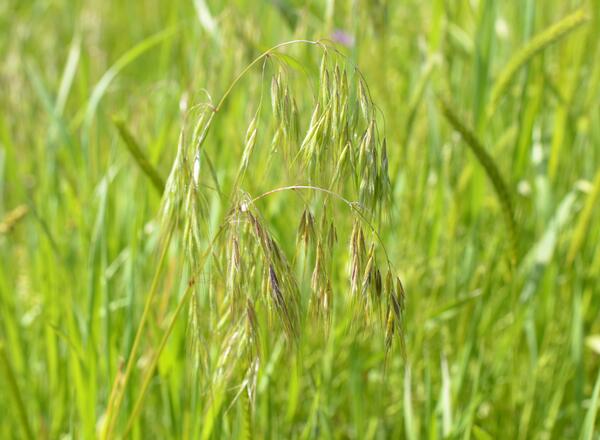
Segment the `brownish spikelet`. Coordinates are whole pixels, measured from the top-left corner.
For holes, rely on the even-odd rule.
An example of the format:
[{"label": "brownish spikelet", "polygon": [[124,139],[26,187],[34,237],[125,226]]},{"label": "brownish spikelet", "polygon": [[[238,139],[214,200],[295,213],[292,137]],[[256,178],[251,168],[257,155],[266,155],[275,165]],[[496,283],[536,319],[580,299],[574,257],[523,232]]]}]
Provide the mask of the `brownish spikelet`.
[{"label": "brownish spikelet", "polygon": [[323,310],[327,317],[331,316],[330,315],[332,305],[333,291],[331,284],[331,282],[328,278],[327,283],[327,284],[324,290],[324,294],[322,300],[322,306]]},{"label": "brownish spikelet", "polygon": [[253,303],[251,299],[247,297],[246,312],[247,320],[251,337],[252,337],[257,354],[260,356],[260,337],[258,321],[255,308]]},{"label": "brownish spikelet", "polygon": [[375,266],[375,260],[374,245],[372,245],[369,252],[366,265],[364,271],[363,275],[362,290],[363,295],[366,295],[368,289],[373,280],[373,270]]},{"label": "brownish spikelet", "polygon": [[386,325],[385,339],[386,357],[387,359],[387,354],[392,347],[394,331],[395,331],[394,319],[394,315],[391,309],[388,304],[386,316],[387,316]]},{"label": "brownish spikelet", "polygon": [[360,269],[359,260],[357,256],[353,255],[351,265],[351,290],[354,296],[355,295],[356,295],[358,291],[358,287],[360,274]]},{"label": "brownish spikelet", "polygon": [[336,229],[333,221],[331,221],[327,237],[327,243],[329,252],[331,252],[337,241],[337,231]]},{"label": "brownish spikelet", "polygon": [[306,221],[306,208],[302,213],[301,217],[297,232],[297,243],[303,242],[306,246],[306,236],[307,232]]},{"label": "brownish spikelet", "polygon": [[270,282],[272,298],[285,331],[288,337],[292,339],[296,336],[296,332],[295,323],[290,314],[290,312],[285,300],[276,272],[272,264],[269,264],[269,282]]},{"label": "brownish spikelet", "polygon": [[278,103],[280,102],[279,87],[279,75],[272,77],[271,86],[271,99],[272,107],[274,114],[277,119],[281,119],[281,116]]},{"label": "brownish spikelet", "polygon": [[381,298],[382,290],[382,279],[381,274],[379,268],[374,268],[374,290],[378,300]]},{"label": "brownish spikelet", "polygon": [[404,288],[401,281],[399,277],[397,277],[397,293],[399,297],[399,304],[401,313],[403,313],[405,309],[405,298],[406,296]]},{"label": "brownish spikelet", "polygon": [[315,221],[314,217],[310,210],[307,210],[307,219],[306,217],[307,225],[307,236],[312,241],[316,240]]},{"label": "brownish spikelet", "polygon": [[366,86],[361,78],[358,82],[358,95],[359,103],[363,116],[365,120],[369,120],[370,110],[370,98],[369,100]]},{"label": "brownish spikelet", "polygon": [[317,245],[317,248],[315,265],[311,279],[311,287],[315,293],[317,292],[320,286],[320,281],[322,269],[323,252],[321,242],[320,244],[320,240]]}]

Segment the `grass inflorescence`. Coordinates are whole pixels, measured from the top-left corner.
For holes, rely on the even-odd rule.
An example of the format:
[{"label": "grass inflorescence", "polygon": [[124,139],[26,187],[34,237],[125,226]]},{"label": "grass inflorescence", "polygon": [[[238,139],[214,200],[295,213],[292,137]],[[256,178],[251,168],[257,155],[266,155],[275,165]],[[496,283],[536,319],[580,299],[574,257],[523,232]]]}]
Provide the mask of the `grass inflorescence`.
[{"label": "grass inflorescence", "polygon": [[443,2],[194,0],[163,2],[9,0],[0,3],[0,394],[0,438],[15,438],[233,438],[410,438],[576,438],[587,440],[598,438],[600,335],[598,280],[600,276],[600,130],[600,1],[497,2],[492,0]]},{"label": "grass inflorescence", "polygon": [[[200,111],[190,123],[192,130],[182,129],[177,155],[166,185],[161,221],[165,228],[164,248],[168,247],[172,237],[180,239],[187,272],[192,279],[171,322],[177,318],[181,306],[191,295],[190,310],[192,316],[189,337],[195,340],[190,346],[199,352],[190,354],[193,358],[204,357],[203,364],[210,364],[209,355],[199,342],[207,331],[225,331],[235,337],[235,344],[226,336],[221,351],[236,350],[219,387],[242,382],[249,396],[255,395],[256,381],[243,379],[261,364],[261,331],[281,330],[289,350],[293,351],[308,329],[306,322],[315,318],[322,322],[325,336],[337,303],[339,311],[352,306],[364,324],[350,327],[353,332],[377,324],[383,331],[382,345],[388,353],[397,337],[404,352],[403,332],[405,292],[375,227],[389,209],[391,187],[385,141],[377,126],[377,112],[363,77],[355,66],[348,75],[349,63],[329,45],[319,42],[297,42],[312,45],[322,52],[318,80],[314,86],[316,92],[305,133],[301,134],[302,121],[289,77],[296,73],[275,54],[284,44],[265,52],[256,59],[262,61],[261,89],[257,106],[242,140],[240,165],[232,179],[229,197],[217,196],[223,216],[216,227],[203,221],[208,217],[207,188],[212,183],[221,186],[213,172],[207,180],[202,169],[203,153],[211,154],[209,132],[232,87],[216,107],[210,101],[199,105]],[[300,220],[296,238],[302,249],[296,248],[288,258],[260,209],[266,199],[281,194],[298,199]],[[252,156],[266,153],[271,166],[286,169],[284,176],[296,180],[254,196],[245,191],[246,178],[252,174]],[[159,179],[122,123],[117,123],[120,134],[140,166],[154,183]],[[338,230],[350,225],[348,270],[339,265]],[[104,433],[109,438],[120,409],[122,392],[117,391]],[[271,98],[271,122],[261,117],[264,90],[262,86],[269,83]],[[272,136],[265,153],[256,152],[259,137],[263,140],[270,131]],[[332,282],[343,277],[342,273],[349,273],[347,282],[334,291]],[[145,383],[133,412],[134,418],[147,387]],[[205,271],[213,274],[201,282],[194,279]],[[270,80],[264,77],[269,66],[276,71]],[[147,315],[143,314],[138,333],[144,328]],[[211,297],[209,304],[202,298],[207,292]],[[207,413],[209,427],[215,414]],[[129,377],[126,373],[120,388],[125,386]],[[201,319],[203,315],[215,316],[214,320]],[[129,362],[136,356],[134,344]],[[336,216],[344,215],[345,221],[336,220]],[[211,429],[204,427],[205,435],[210,435]],[[243,79],[239,75],[234,84]]]}]

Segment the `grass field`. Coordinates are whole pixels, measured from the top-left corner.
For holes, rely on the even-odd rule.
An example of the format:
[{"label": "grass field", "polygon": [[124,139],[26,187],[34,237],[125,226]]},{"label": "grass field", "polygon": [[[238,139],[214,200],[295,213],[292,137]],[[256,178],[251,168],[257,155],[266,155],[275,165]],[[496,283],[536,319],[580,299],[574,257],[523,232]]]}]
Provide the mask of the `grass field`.
[{"label": "grass field", "polygon": [[600,439],[600,367],[600,1],[388,0],[188,0],[184,1],[6,0],[0,2],[0,438],[95,438],[327,438]]}]

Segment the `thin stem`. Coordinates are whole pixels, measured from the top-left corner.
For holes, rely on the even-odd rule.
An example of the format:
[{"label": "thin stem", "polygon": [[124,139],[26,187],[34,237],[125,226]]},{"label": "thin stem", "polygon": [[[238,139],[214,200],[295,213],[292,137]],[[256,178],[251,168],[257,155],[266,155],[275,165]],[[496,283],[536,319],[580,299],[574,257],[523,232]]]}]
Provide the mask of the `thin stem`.
[{"label": "thin stem", "polygon": [[[146,302],[145,306],[130,355],[127,366],[120,389],[115,386],[111,392],[107,414],[106,428],[102,437],[104,440],[110,437],[115,423],[113,413],[118,413],[124,396],[124,390],[130,377],[133,366],[134,357],[140,343],[142,331],[148,316],[151,302],[156,292],[161,269],[172,234],[172,228],[171,228],[156,272],[153,281],[150,293]],[[258,63],[280,48],[294,44],[308,44],[315,45],[320,43],[318,41],[306,40],[293,40],[276,45],[264,52],[243,69],[237,76],[224,93],[217,105],[213,110],[200,137],[198,144],[202,145],[207,136],[215,115],[222,107],[224,103],[235,87],[246,73]],[[139,411],[138,407],[143,397],[147,384],[145,381],[141,393],[136,404],[134,411]],[[170,331],[170,329],[165,336],[165,343]]]},{"label": "thin stem", "polygon": [[109,399],[109,406],[107,412],[105,429],[101,438],[105,440],[110,437],[115,425],[117,416],[123,400],[126,387],[132,372],[137,350],[140,344],[144,326],[149,316],[150,306],[155,295],[158,289],[158,285],[163,266],[172,236],[173,226],[170,224],[163,246],[156,271],[155,271],[151,286],[137,330],[129,356],[125,372],[120,384],[116,383],[111,392]]},{"label": "thin stem", "polygon": [[195,275],[191,277],[185,292],[181,298],[171,319],[168,327],[162,338],[158,348],[151,361],[143,381],[136,401],[127,423],[123,437],[127,437],[128,433],[132,428],[135,420],[140,412],[142,403],[159,359],[174,328],[177,319],[192,291],[198,276],[203,269],[205,264],[212,252],[216,241],[227,226],[227,222],[223,222],[206,249],[204,253],[201,257],[201,263],[199,264]]},{"label": "thin stem", "polygon": [[350,209],[356,212],[364,223],[368,225],[372,232],[376,237],[384,252],[390,271],[392,267],[390,258],[385,246],[377,230],[361,211],[358,207],[360,202],[351,201],[332,191],[324,188],[310,185],[291,185],[270,190],[250,200],[251,204],[270,195],[281,192],[292,190],[305,189],[324,193],[331,196],[336,199],[343,202],[350,207]]},{"label": "thin stem", "polygon": [[254,204],[255,202],[268,196],[273,194],[290,190],[305,189],[312,190],[325,193],[351,206],[355,203],[332,191],[327,189],[315,186],[309,185],[290,185],[273,189],[262,194],[252,199],[251,199],[250,203]]},{"label": "thin stem", "polygon": [[300,43],[315,45],[319,44],[319,41],[307,40],[300,39],[286,42],[279,44],[271,48],[264,52],[244,68],[238,75],[230,85],[223,95],[221,99],[217,105],[214,110],[215,113],[219,111],[227,98],[237,84],[246,73],[255,65],[275,51],[283,47],[294,44],[302,44]]},{"label": "thin stem", "polygon": [[128,420],[123,436],[126,437],[132,428],[135,420],[140,411],[144,396],[147,389],[152,378],[154,370],[170,336],[174,328],[177,319],[184,305],[186,304],[195,283],[195,279],[191,279],[189,282],[185,292],[178,304],[173,316],[156,352],[153,357],[142,383],[140,392],[134,406],[131,414]]}]

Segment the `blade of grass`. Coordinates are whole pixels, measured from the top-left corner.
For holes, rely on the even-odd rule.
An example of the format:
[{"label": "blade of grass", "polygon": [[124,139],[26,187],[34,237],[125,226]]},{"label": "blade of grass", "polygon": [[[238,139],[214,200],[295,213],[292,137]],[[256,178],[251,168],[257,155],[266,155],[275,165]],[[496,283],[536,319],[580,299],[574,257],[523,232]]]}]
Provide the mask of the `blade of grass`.
[{"label": "blade of grass", "polygon": [[559,166],[562,161],[561,152],[566,141],[573,112],[572,109],[577,104],[576,97],[578,90],[590,89],[587,84],[581,82],[590,74],[581,70],[586,69],[585,61],[589,55],[590,51],[589,46],[585,40],[571,39],[569,42],[564,44],[560,52],[560,70],[556,76],[557,84],[560,84],[560,93],[563,99],[558,100],[554,116],[552,135],[552,142],[550,148],[550,156],[548,162],[548,173],[551,180],[556,178]]},{"label": "blade of grass", "polygon": [[579,438],[581,440],[593,440],[594,434],[594,429],[596,416],[599,409],[600,391],[600,373],[599,371],[596,381],[590,402],[590,405],[588,409],[582,429]]},{"label": "blade of grass", "polygon": [[4,348],[4,342],[0,340],[0,364],[4,372],[5,378],[13,395],[13,397],[17,410],[25,437],[29,439],[34,439],[35,437],[29,422],[28,415],[18,383],[9,359]]},{"label": "blade of grass", "polygon": [[477,31],[475,38],[475,51],[474,62],[475,76],[473,92],[473,125],[477,134],[480,135],[485,120],[484,115],[485,105],[489,97],[490,85],[490,77],[491,63],[494,52],[495,40],[494,24],[496,20],[498,6],[496,1],[491,0],[482,1],[479,8],[480,16]]},{"label": "blade of grass", "polygon": [[[141,405],[153,374],[161,354],[172,332],[178,317],[192,292],[195,284],[195,277],[192,277],[188,283],[188,285],[183,295],[179,301],[173,315],[157,349],[148,367],[140,390],[132,411],[129,418],[124,433],[125,438],[132,428],[135,421],[141,409]],[[218,230],[204,253],[197,268],[197,273],[201,273],[206,262],[212,251],[214,245],[216,241],[225,228],[223,224]],[[132,347],[132,354],[134,352]]]},{"label": "blade of grass", "polygon": [[207,33],[213,38],[216,43],[220,42],[220,37],[219,28],[217,22],[212,15],[205,0],[193,0],[194,7],[196,11],[197,16],[200,23]]},{"label": "blade of grass", "polygon": [[403,414],[404,416],[404,420],[405,434],[407,439],[412,440],[417,439],[417,431],[415,425],[415,421],[416,421],[413,408],[413,403],[411,377],[412,377],[410,365],[407,365],[406,370],[404,376],[404,400],[403,404],[404,410]]},{"label": "blade of grass", "polygon": [[155,352],[145,374],[139,393],[125,428],[123,437],[127,437],[133,427],[133,424],[140,412],[142,403],[160,357],[173,330],[181,311],[189,298],[195,283],[193,279],[189,281],[189,282],[185,292],[178,303],[173,315],[156,351]]},{"label": "blade of grass", "polygon": [[82,142],[84,149],[87,148],[87,137],[96,111],[99,104],[112,82],[122,70],[150,49],[176,34],[179,30],[178,26],[168,28],[146,38],[123,54],[103,75],[94,88],[87,103],[83,116]]},{"label": "blade of grass", "polygon": [[63,72],[55,105],[55,108],[58,115],[62,115],[66,104],[67,100],[77,69],[79,62],[81,50],[81,36],[77,32],[72,40],[66,64]]},{"label": "blade of grass", "polygon": [[543,104],[545,85],[544,76],[539,74],[541,67],[541,59],[537,59],[528,69],[527,77],[524,82],[520,114],[518,125],[518,137],[513,155],[512,174],[514,180],[521,178],[526,174],[527,167],[530,163],[532,143],[532,139],[535,135],[534,130],[540,114],[540,109]]},{"label": "blade of grass", "polygon": [[447,359],[444,355],[441,360],[441,366],[442,386],[441,390],[440,401],[442,416],[442,429],[444,438],[448,438],[452,431],[453,425],[451,385],[451,379]]},{"label": "blade of grass", "polygon": [[157,292],[161,273],[166,259],[174,227],[170,225],[163,243],[159,259],[152,282],[137,329],[133,344],[131,348],[125,372],[121,381],[112,388],[108,402],[104,427],[101,438],[105,440],[110,438],[116,422],[116,418],[120,409],[128,382],[133,370],[133,365],[135,364],[136,354],[140,345],[144,327],[148,318],[150,310],[150,306]]},{"label": "blade of grass", "polygon": [[58,131],[63,142],[68,146],[72,146],[73,142],[68,128],[53,101],[40,76],[37,68],[31,63],[26,63],[26,72],[29,79],[44,108],[50,116]]},{"label": "blade of grass", "polygon": [[579,217],[567,255],[567,264],[572,264],[579,252],[585,240],[589,227],[594,208],[600,198],[600,170],[598,170],[595,177],[593,187],[587,198],[583,209]]}]

